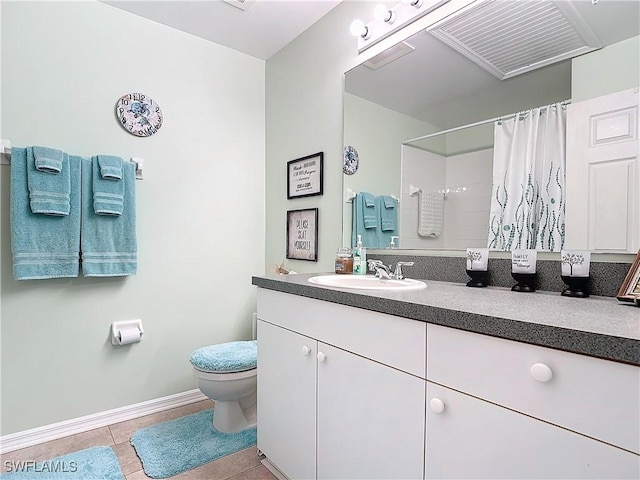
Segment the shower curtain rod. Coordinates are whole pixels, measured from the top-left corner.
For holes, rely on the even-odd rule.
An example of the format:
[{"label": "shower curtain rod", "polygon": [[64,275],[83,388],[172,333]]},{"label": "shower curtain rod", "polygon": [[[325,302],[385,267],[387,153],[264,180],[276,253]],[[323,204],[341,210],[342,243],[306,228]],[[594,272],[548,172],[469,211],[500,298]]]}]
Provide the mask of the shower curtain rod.
[{"label": "shower curtain rod", "polygon": [[[450,129],[437,132],[418,137],[402,142],[402,145],[406,145],[410,143],[430,138],[439,135],[451,133],[461,130],[476,126],[483,125],[488,123],[492,123],[501,120],[508,120],[520,114],[522,112],[517,112],[511,114],[481,121],[461,126],[455,127]],[[570,99],[561,102],[557,102],[564,106],[570,104],[571,100]]]}]

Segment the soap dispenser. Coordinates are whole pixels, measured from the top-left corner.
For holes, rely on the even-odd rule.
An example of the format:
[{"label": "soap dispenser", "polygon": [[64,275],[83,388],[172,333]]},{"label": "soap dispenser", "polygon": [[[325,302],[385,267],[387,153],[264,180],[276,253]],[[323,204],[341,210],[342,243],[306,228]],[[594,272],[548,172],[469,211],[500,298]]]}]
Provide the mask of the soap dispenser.
[{"label": "soap dispenser", "polygon": [[361,238],[361,235],[357,235],[358,239],[353,254],[353,259],[354,263],[353,272],[355,274],[364,275],[367,273],[366,250],[363,246]]},{"label": "soap dispenser", "polygon": [[390,239],[390,243],[388,248],[393,249],[395,249],[397,246],[395,242],[396,239],[400,240],[398,236],[391,236]]}]

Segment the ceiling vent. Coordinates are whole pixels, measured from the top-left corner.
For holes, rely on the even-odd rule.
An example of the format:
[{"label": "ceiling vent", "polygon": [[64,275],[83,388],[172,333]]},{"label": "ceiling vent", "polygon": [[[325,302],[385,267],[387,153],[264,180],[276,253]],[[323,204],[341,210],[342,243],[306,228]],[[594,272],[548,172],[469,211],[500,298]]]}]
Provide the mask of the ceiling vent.
[{"label": "ceiling vent", "polygon": [[427,30],[434,36],[470,59],[500,79],[505,79],[598,49],[601,45],[589,27],[568,2],[505,0],[488,0]]},{"label": "ceiling vent", "polygon": [[221,0],[229,4],[242,10],[245,11],[249,10],[257,1],[258,0]]},{"label": "ceiling vent", "polygon": [[373,70],[376,70],[409,53],[413,52],[416,48],[406,42],[401,42],[374,56],[364,63],[365,66]]}]

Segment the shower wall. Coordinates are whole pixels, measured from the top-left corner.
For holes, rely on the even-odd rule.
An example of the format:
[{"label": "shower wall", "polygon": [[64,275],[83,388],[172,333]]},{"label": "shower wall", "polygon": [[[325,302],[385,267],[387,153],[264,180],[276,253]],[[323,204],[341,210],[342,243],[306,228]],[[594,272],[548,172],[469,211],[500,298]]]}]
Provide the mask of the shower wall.
[{"label": "shower wall", "polygon": [[[486,247],[487,237],[492,177],[493,149],[489,148],[472,152],[446,156],[405,145],[402,150],[402,161],[400,225],[400,249],[464,249],[470,247]],[[409,196],[411,186],[420,188],[425,192],[442,190],[447,192],[444,202],[444,217],[441,235],[435,238],[418,236],[419,201],[418,196]]]}]

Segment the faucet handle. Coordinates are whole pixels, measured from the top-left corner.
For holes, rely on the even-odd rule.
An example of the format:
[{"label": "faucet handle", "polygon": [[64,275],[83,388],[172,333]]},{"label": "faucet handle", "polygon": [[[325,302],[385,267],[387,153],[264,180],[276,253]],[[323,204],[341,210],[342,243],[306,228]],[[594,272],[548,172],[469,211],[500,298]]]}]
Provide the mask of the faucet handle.
[{"label": "faucet handle", "polygon": [[395,268],[394,273],[394,278],[400,280],[404,278],[404,276],[402,272],[402,266],[413,266],[415,262],[398,261]]}]

